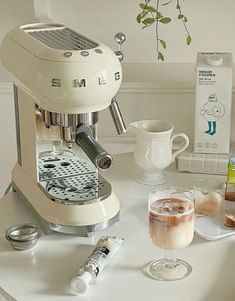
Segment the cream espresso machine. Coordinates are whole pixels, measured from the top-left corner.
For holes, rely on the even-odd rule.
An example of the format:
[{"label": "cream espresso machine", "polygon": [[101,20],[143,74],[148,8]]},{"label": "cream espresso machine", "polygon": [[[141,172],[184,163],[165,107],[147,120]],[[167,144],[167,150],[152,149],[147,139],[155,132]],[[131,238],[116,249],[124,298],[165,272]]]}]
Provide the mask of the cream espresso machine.
[{"label": "cream espresso machine", "polygon": [[[125,126],[115,96],[119,89],[122,78],[122,71],[120,61],[123,57],[121,47],[126,37],[120,32],[115,36],[119,46],[119,50],[115,52],[103,44],[87,37],[61,24],[44,24],[40,23],[21,26],[10,31],[3,40],[1,47],[1,63],[14,75],[14,91],[16,118],[18,161],[12,173],[12,181],[14,189],[29,203],[40,218],[41,226],[45,233],[49,234],[54,231],[82,236],[91,236],[95,231],[104,229],[116,222],[119,218],[120,204],[109,183],[99,174],[98,170],[107,170],[112,164],[112,158],[96,140],[96,124],[98,120],[98,112],[109,107],[112,116],[119,134],[125,133]],[[63,145],[63,148],[40,152],[38,142],[40,136],[46,136],[48,132],[58,136]]]}]

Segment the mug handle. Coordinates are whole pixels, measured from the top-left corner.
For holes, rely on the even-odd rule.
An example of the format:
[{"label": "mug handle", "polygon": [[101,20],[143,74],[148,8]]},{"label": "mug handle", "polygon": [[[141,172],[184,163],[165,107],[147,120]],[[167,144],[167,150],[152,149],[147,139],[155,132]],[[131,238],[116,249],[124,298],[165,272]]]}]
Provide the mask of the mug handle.
[{"label": "mug handle", "polygon": [[182,137],[183,138],[185,142],[184,145],[183,145],[172,154],[172,161],[173,163],[177,155],[184,151],[189,145],[189,139],[187,135],[183,133],[178,133],[180,134],[174,134],[171,138],[170,140],[171,144],[171,148],[173,145],[173,140],[178,137]]}]

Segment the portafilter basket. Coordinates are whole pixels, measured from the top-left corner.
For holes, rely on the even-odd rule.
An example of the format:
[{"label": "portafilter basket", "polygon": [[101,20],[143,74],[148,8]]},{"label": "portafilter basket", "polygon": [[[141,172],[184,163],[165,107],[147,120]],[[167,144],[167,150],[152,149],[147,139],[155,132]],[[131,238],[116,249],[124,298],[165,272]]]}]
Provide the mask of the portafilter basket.
[{"label": "portafilter basket", "polygon": [[40,231],[37,225],[33,223],[27,223],[23,224],[15,225],[6,230],[5,236],[6,238],[10,243],[13,248],[17,250],[26,250],[31,248],[35,246],[37,242],[41,235]]}]

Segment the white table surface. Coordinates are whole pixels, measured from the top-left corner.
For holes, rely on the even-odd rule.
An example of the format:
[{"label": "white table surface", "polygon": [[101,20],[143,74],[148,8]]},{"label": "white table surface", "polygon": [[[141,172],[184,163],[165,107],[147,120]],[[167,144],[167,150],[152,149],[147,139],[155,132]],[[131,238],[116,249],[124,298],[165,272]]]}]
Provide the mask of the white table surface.
[{"label": "white table surface", "polygon": [[[120,221],[104,231],[98,233],[91,239],[59,234],[54,234],[50,236],[43,235],[35,248],[25,251],[17,251],[11,248],[4,236],[6,229],[14,224],[35,221],[33,214],[19,198],[16,193],[11,192],[4,198],[0,200],[0,287],[15,299],[8,298],[3,299],[0,288],[0,300],[37,301],[71,300],[122,301],[132,300],[139,301],[154,301],[158,300],[167,301],[235,301],[235,236],[211,242],[206,241],[195,235],[193,242],[189,247],[178,251],[178,257],[187,261],[192,265],[193,271],[189,279],[173,282],[161,282],[148,278],[142,271],[145,264],[155,258],[161,258],[165,252],[153,245],[148,235],[147,222],[147,194],[155,188],[139,184],[134,181],[135,171],[131,153],[116,155],[114,168],[105,173],[105,177],[112,183],[114,190],[120,199],[121,207]],[[100,275],[95,284],[90,285],[88,293],[82,296],[75,296],[70,291],[70,279],[76,275],[79,268],[93,249],[97,240],[101,235],[123,236],[125,240],[122,248]],[[179,173],[172,167],[167,172],[170,184],[187,188],[191,188],[194,181],[203,176],[194,174]],[[219,178],[224,180],[224,176]]]}]

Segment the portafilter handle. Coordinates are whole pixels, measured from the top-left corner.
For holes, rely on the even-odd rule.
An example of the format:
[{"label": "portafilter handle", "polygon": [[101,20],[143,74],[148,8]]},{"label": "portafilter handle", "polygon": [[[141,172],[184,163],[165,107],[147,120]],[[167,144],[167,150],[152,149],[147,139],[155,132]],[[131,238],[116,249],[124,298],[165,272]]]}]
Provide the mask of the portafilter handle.
[{"label": "portafilter handle", "polygon": [[114,96],[109,107],[110,112],[116,128],[118,134],[125,134],[127,132],[126,128],[121,112],[118,104],[116,100],[116,96],[115,98]]},{"label": "portafilter handle", "polygon": [[84,151],[96,167],[97,168],[101,170],[105,170],[109,168],[112,165],[113,161],[112,156],[106,152],[104,148],[96,141],[92,135],[92,133],[90,127],[85,125],[82,125],[77,128],[76,135],[76,143],[80,146],[81,146]]}]

